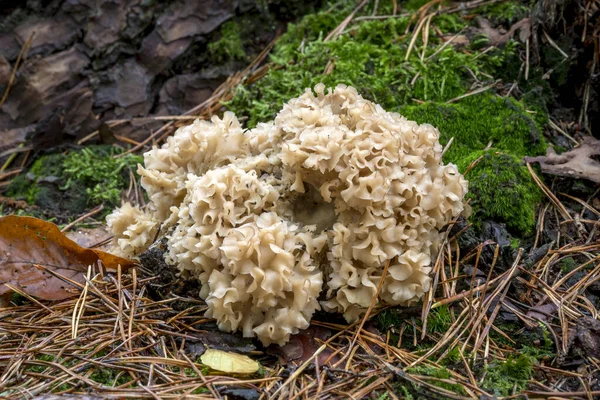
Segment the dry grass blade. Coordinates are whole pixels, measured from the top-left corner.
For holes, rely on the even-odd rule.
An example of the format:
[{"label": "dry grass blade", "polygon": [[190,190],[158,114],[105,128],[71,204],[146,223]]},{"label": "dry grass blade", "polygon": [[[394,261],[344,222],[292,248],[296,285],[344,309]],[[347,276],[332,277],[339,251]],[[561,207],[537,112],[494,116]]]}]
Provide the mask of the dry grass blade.
[{"label": "dry grass blade", "polygon": [[467,93],[452,99],[451,99],[445,102],[449,104],[458,101],[467,97],[482,93],[496,86],[497,82],[495,82],[491,84],[480,88],[478,88]]},{"label": "dry grass blade", "polygon": [[354,17],[364,6],[370,2],[370,0],[364,0],[336,27],[336,28],[327,35],[324,40],[326,42],[336,38],[340,35],[347,25],[351,22]]},{"label": "dry grass blade", "polygon": [[89,286],[89,282],[91,278],[91,271],[92,267],[89,265],[87,276],[86,283],[81,294],[73,308],[72,319],[72,336],[71,334],[72,339],[76,339],[77,337],[79,322],[80,321],[85,309],[85,303],[87,299],[87,295]]},{"label": "dry grass blade", "polygon": [[420,30],[421,31],[426,19],[421,19],[418,24],[414,32],[408,47],[407,52],[405,56],[405,60],[408,60],[412,51],[413,48],[419,35]]},{"label": "dry grass blade", "polygon": [[100,203],[100,205],[96,207],[87,213],[86,213],[67,225],[61,229],[61,232],[66,232],[68,231],[74,226],[88,218],[92,217],[100,212],[104,209],[104,205]]},{"label": "dry grass blade", "polygon": [[454,42],[457,38],[461,36],[464,29],[461,29],[458,33],[453,36],[448,40],[441,45],[435,52],[430,55],[425,59],[425,63],[429,62],[430,60],[434,58],[440,53],[448,46]]},{"label": "dry grass blade", "polygon": [[536,183],[544,193],[551,201],[556,207],[564,218],[568,220],[573,220],[577,228],[578,232],[581,237],[586,237],[587,233],[585,227],[578,221],[573,219],[569,212],[566,208],[560,201],[552,192],[541,180],[534,171],[530,163],[527,163],[527,167],[532,177]]},{"label": "dry grass blade", "polygon": [[8,97],[12,85],[16,76],[17,71],[22,61],[26,59],[28,53],[35,34],[35,32],[32,32],[27,40],[23,45],[19,53],[16,61],[10,76],[7,86],[3,95],[0,101],[0,109]]}]

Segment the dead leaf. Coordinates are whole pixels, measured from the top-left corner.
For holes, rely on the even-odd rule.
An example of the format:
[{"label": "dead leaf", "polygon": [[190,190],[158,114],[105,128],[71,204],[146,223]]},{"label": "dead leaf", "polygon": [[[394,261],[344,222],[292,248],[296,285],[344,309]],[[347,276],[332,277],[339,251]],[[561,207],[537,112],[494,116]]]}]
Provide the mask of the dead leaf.
[{"label": "dead leaf", "polygon": [[[287,364],[300,365],[312,358],[315,353],[319,348],[332,334],[330,329],[314,325],[308,328],[290,336],[290,341],[283,346],[275,345],[269,346],[268,353],[277,356],[282,364]],[[319,365],[325,365],[326,363],[332,365],[339,361],[339,357],[336,355],[332,356],[333,352],[331,349],[327,348],[319,354],[317,358]]]},{"label": "dead leaf", "polygon": [[[578,357],[589,357],[600,358],[600,320],[588,316],[584,316],[579,318],[575,327],[569,330],[569,333],[566,353]],[[564,354],[561,361],[560,364],[564,364]]]},{"label": "dead leaf", "polygon": [[549,322],[554,318],[558,308],[554,303],[548,303],[543,305],[533,307],[531,310],[526,313],[527,316],[535,320],[545,322]]},{"label": "dead leaf", "polygon": [[230,374],[242,374],[246,375],[256,373],[259,369],[260,366],[258,362],[247,356],[235,353],[230,353],[213,349],[207,349],[205,353],[200,358],[201,362],[212,369],[218,371]]},{"label": "dead leaf", "polygon": [[530,157],[524,157],[525,162],[534,163],[539,163],[543,172],[548,174],[581,179],[581,178],[590,180],[596,183],[600,183],[600,163],[592,157],[600,155],[600,140],[588,136],[583,138],[582,144],[576,148],[558,155],[550,146],[547,150],[546,156]]},{"label": "dead leaf", "polygon": [[86,248],[94,248],[98,250],[106,250],[110,248],[109,241],[112,237],[112,233],[108,230],[106,226],[100,226],[95,228],[80,228],[66,232],[64,232],[65,236],[76,243],[80,246]]},{"label": "dead leaf", "polygon": [[10,215],[0,219],[0,296],[11,290],[6,284],[19,288],[29,295],[48,300],[60,300],[70,297],[75,294],[66,290],[70,285],[46,271],[46,268],[66,278],[80,283],[84,282],[84,274],[87,270],[89,265],[97,265],[99,260],[107,270],[116,270],[119,263],[123,270],[133,267],[136,263],[130,260],[125,259],[97,250],[83,248],[68,238],[52,223],[35,218]]},{"label": "dead leaf", "polygon": [[519,30],[519,38],[522,42],[526,42],[529,38],[531,34],[531,22],[530,18],[525,18],[513,24],[507,32],[503,33],[491,26],[491,22],[482,17],[478,17],[477,21],[480,27],[480,32],[487,36],[493,46],[501,47],[505,45],[512,36]]},{"label": "dead leaf", "polygon": [[20,210],[26,210],[26,209],[35,207],[37,206],[30,206],[26,201],[22,200],[17,200],[13,198],[0,195],[0,204],[8,208]]}]

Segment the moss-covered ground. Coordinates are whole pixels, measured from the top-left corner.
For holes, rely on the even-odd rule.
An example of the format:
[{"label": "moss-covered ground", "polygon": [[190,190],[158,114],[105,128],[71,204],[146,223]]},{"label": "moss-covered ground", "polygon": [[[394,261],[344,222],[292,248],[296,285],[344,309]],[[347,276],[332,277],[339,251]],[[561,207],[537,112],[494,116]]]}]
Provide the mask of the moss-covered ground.
[{"label": "moss-covered ground", "polygon": [[[338,26],[355,5],[352,1],[328,2],[321,12],[307,16],[291,27],[275,46],[271,59],[274,65],[266,76],[248,87],[240,86],[227,108],[248,118],[247,126],[272,119],[284,102],[320,82],[332,87],[341,84],[353,86],[366,98],[382,105],[386,110],[400,113],[420,123],[430,123],[441,131],[440,141],[444,146],[453,138],[452,144],[445,156],[445,161],[455,163],[463,173],[474,162],[468,176],[471,183],[470,196],[474,212],[473,224],[477,225],[488,219],[504,223],[517,235],[530,235],[535,225],[535,208],[541,197],[541,193],[520,161],[522,156],[543,154],[546,147],[543,132],[545,120],[544,101],[535,95],[536,104],[508,95],[505,85],[513,82],[522,44],[511,39],[501,48],[490,46],[485,35],[472,35],[468,40],[464,34],[473,24],[457,13],[436,15],[430,21],[426,42],[420,29],[416,34],[412,13],[425,2],[407,1],[399,17],[351,23],[336,39],[325,41],[326,35]],[[493,7],[487,6],[473,13],[509,24],[523,16],[528,8],[514,1]],[[378,12],[383,15],[392,14],[392,2],[380,2]],[[543,91],[542,87],[525,82],[528,91]],[[457,35],[462,44],[448,44],[449,39]],[[362,12],[369,16],[371,4]],[[496,188],[502,188],[502,194],[497,196]]]},{"label": "moss-covered ground", "polygon": [[105,145],[93,145],[78,149],[71,149],[64,152],[43,155],[36,159],[27,172],[16,177],[8,187],[6,193],[16,198],[26,200],[30,205],[34,205],[38,208],[30,210],[34,214],[46,211],[64,220],[66,216],[77,216],[101,204],[105,206],[101,216],[106,214],[120,203],[122,192],[127,189],[130,183],[130,175],[137,179],[137,165],[143,162],[142,157],[138,155],[127,155],[123,157],[115,158],[114,156],[122,152],[121,148]]}]

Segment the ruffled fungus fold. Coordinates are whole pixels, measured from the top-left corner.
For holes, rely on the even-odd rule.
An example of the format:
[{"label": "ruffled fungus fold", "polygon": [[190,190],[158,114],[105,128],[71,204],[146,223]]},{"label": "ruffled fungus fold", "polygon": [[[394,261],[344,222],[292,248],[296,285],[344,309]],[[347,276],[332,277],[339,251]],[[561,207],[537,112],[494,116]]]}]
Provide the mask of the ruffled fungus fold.
[{"label": "ruffled fungus fold", "polygon": [[127,256],[135,256],[152,244],[159,229],[168,237],[168,262],[177,267],[183,276],[197,278],[201,285],[201,296],[208,305],[207,316],[215,318],[222,330],[241,330],[245,336],[257,336],[264,344],[288,342],[289,335],[307,327],[314,312],[320,308],[341,313],[350,321],[360,317],[374,297],[386,263],[390,263],[378,300],[392,305],[408,305],[417,302],[430,287],[431,263],[442,240],[440,230],[463,211],[467,183],[454,164],[443,165],[438,131],[429,124],[420,125],[361,97],[354,88],[341,85],[328,91],[321,84],[285,104],[274,120],[245,132],[232,112],[180,128],[161,148],[155,147],[144,155],[145,167],[140,166],[141,183],[151,200],[145,212],[126,204],[107,218],[115,237],[115,252]]}]

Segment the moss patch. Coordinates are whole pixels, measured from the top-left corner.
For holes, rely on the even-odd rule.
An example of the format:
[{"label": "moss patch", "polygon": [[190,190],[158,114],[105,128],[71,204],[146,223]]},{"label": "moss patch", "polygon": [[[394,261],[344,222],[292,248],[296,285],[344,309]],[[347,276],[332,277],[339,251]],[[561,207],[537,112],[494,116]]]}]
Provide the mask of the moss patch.
[{"label": "moss patch", "polygon": [[27,173],[22,174],[13,180],[7,191],[8,196],[19,196],[23,198],[29,203],[60,214],[65,213],[72,216],[84,212],[90,208],[105,203],[107,212],[119,203],[121,192],[129,185],[129,171],[136,171],[138,163],[142,163],[142,156],[130,155],[119,158],[112,157],[123,150],[110,146],[90,146],[84,149],[71,151],[65,154],[53,154],[43,156],[36,160]]},{"label": "moss patch", "polygon": [[491,21],[493,25],[504,25],[507,29],[514,23],[529,16],[530,9],[520,1],[503,1],[490,4],[484,5],[476,9],[472,14],[481,15],[485,15]]},{"label": "moss patch", "polygon": [[[520,44],[511,40],[502,49],[494,48],[478,51],[483,46],[487,46],[487,38],[475,39],[465,47],[443,46],[438,33],[456,34],[468,24],[457,14],[438,15],[432,19],[430,36],[426,46],[420,35],[411,48],[412,34],[405,34],[410,22],[409,17],[353,22],[337,40],[326,42],[322,39],[337,26],[355,5],[351,0],[325,6],[325,11],[307,16],[288,30],[275,47],[272,57],[275,67],[253,85],[239,88],[227,107],[238,115],[248,117],[248,127],[272,119],[286,101],[321,82],[331,87],[341,84],[353,85],[364,97],[377,103],[389,111],[395,111],[421,123],[429,123],[439,128],[444,146],[453,136],[454,141],[443,160],[456,163],[463,173],[471,161],[483,155],[483,159],[469,174],[475,226],[481,226],[482,220],[491,219],[505,223],[517,235],[528,235],[534,230],[535,205],[542,197],[519,158],[544,153],[546,145],[542,132],[546,120],[545,97],[535,96],[535,88],[530,88],[531,95],[522,102],[495,94],[492,89],[480,94],[457,99],[473,90],[474,84],[480,87],[501,78],[508,79],[506,72],[518,59]],[[518,18],[523,8],[512,2],[507,6],[511,14],[505,22]],[[499,10],[489,7],[489,18]],[[410,2],[410,7],[417,8],[422,2]],[[506,191],[499,195],[493,190],[499,187]]]},{"label": "moss patch", "polygon": [[[332,30],[338,23],[330,14],[318,24],[311,19],[292,28],[281,40],[274,52],[273,60],[276,65],[266,76],[248,88],[240,87],[232,101],[227,104],[230,110],[249,117],[248,126],[253,127],[259,122],[271,119],[289,98],[301,94],[306,87],[312,87],[321,82],[329,86],[344,84],[355,86],[364,97],[381,105],[389,111],[399,111],[401,107],[417,99],[423,101],[446,101],[466,93],[471,74],[485,82],[487,73],[494,71],[514,48],[495,49],[477,58],[471,53],[458,51],[450,45],[433,55],[438,48],[430,43],[421,58],[419,46],[412,49],[409,59],[405,60],[410,44],[410,37],[403,35],[410,18],[401,18],[362,22],[351,34],[343,35],[332,42],[324,42],[320,39],[328,32],[322,27],[330,24]],[[319,30],[318,40],[299,42],[299,34],[313,25],[317,25]],[[448,16],[433,20],[448,26]]]},{"label": "moss patch", "polygon": [[445,305],[431,311],[428,316],[427,328],[430,332],[439,333],[445,333],[449,329],[452,324],[452,315],[449,306]]},{"label": "moss patch", "polygon": [[[468,173],[469,185],[469,191],[468,198],[472,199],[473,214],[472,221],[476,227],[480,227],[481,222],[487,219],[506,223],[507,227],[514,232],[526,235],[530,234],[534,231],[535,225],[536,206],[543,198],[542,192],[532,179],[529,173],[517,157],[505,153],[482,152],[481,157],[473,169]],[[481,156],[476,151],[465,160],[474,161]]]},{"label": "moss patch", "polygon": [[545,151],[546,144],[542,134],[542,125],[529,114],[522,104],[511,98],[504,98],[487,93],[468,97],[457,103],[449,104],[435,102],[414,106],[406,106],[401,108],[401,114],[420,123],[428,123],[437,127],[440,131],[440,141],[444,146],[453,137],[454,141],[445,155],[445,160],[456,163],[463,172],[472,160],[466,160],[470,154],[488,148],[508,153],[515,156],[520,157],[531,154],[539,154]]},{"label": "moss patch", "polygon": [[91,374],[89,378],[105,386],[119,386],[131,381],[133,380],[130,375],[121,371],[116,369],[106,368],[102,367],[97,369]]},{"label": "moss patch", "polygon": [[533,376],[533,371],[534,359],[528,355],[522,354],[518,356],[511,356],[504,362],[497,362],[491,365],[487,368],[486,375],[482,387],[497,396],[507,396],[515,393],[519,393],[526,387],[527,383]]},{"label": "moss patch", "polygon": [[[443,380],[447,380],[452,378],[452,374],[448,369],[444,368],[438,368],[430,366],[424,365],[419,365],[419,366],[408,368],[406,372],[419,375],[423,375],[432,377],[437,378]],[[455,384],[447,382],[433,380],[429,382],[437,386],[463,396],[467,394],[464,389],[460,384]]]},{"label": "moss patch", "polygon": [[242,43],[242,39],[240,33],[240,26],[234,21],[230,21],[223,24],[220,29],[221,36],[218,40],[208,44],[208,51],[212,62],[216,64],[220,64],[231,61],[240,60],[245,60],[247,56]]}]

